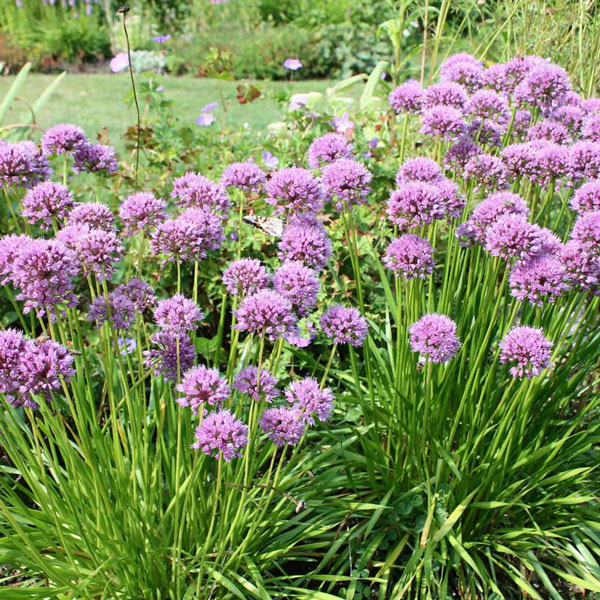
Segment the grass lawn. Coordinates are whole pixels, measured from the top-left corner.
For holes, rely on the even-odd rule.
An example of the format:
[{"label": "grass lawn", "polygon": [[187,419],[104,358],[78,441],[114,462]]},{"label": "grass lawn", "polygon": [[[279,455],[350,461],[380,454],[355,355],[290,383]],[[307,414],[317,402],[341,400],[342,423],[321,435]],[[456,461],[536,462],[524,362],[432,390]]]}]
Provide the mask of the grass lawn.
[{"label": "grass lawn", "polygon": [[[107,127],[111,144],[121,146],[120,137],[127,127],[135,123],[135,110],[125,99],[130,89],[129,74],[68,74],[36,117],[37,124],[44,129],[55,124],[69,122],[82,126],[91,138],[103,127]],[[192,123],[199,115],[202,107],[211,102],[227,103],[227,119],[242,123],[246,122],[253,128],[262,129],[280,117],[279,106],[268,96],[291,85],[287,82],[261,82],[255,83],[263,93],[263,97],[250,104],[240,105],[236,98],[236,88],[239,82],[184,77],[162,76],[159,81],[166,87],[164,93],[174,104],[174,109],[182,121]],[[50,75],[30,74],[18,98],[3,124],[19,122],[28,109],[26,105],[31,105],[56,76]],[[323,92],[336,82],[329,80],[291,82],[294,93],[313,91]],[[0,100],[14,80],[13,76],[0,78]]]}]

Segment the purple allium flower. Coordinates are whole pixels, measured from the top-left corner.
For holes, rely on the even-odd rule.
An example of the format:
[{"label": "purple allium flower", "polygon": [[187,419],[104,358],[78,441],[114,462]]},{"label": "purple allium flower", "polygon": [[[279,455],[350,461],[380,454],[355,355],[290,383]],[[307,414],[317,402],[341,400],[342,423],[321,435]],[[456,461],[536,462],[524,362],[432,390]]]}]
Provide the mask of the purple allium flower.
[{"label": "purple allium flower", "polygon": [[459,186],[454,182],[446,178],[437,184],[438,190],[440,196],[441,202],[444,207],[447,219],[457,219],[462,217],[466,202],[465,198],[459,191]]},{"label": "purple allium flower", "polygon": [[9,395],[10,396],[18,391],[22,381],[23,374],[21,370],[22,366],[22,360],[27,348],[27,343],[22,333],[14,329],[8,329],[0,332],[0,393]]},{"label": "purple allium flower", "polygon": [[27,342],[25,352],[21,358],[21,377],[22,383],[19,390],[19,399],[12,403],[16,405],[22,404],[34,408],[38,407],[37,403],[31,397],[35,395],[41,395],[50,400],[52,393],[61,389],[62,381],[69,382],[75,372],[72,366],[74,358],[63,346],[51,340],[46,340],[39,342]]},{"label": "purple allium flower", "polygon": [[114,216],[110,208],[106,205],[100,202],[92,202],[90,203],[76,203],[74,207],[69,214],[67,220],[67,226],[76,225],[86,225],[94,229],[102,229],[106,231],[110,231],[114,230]]},{"label": "purple allium flower", "polygon": [[117,338],[117,342],[116,346],[120,353],[124,357],[133,354],[137,348],[137,340],[134,338],[130,338],[118,336]]},{"label": "purple allium flower", "polygon": [[463,177],[475,183],[475,191],[482,189],[489,191],[501,189],[507,187],[509,174],[501,159],[495,156],[488,154],[480,154],[471,158],[465,166]]},{"label": "purple allium flower", "polygon": [[442,106],[455,109],[462,117],[462,110],[467,106],[468,100],[468,96],[466,90],[462,85],[452,82],[441,82],[431,86],[425,90],[423,101],[423,110],[427,111],[433,108]]},{"label": "purple allium flower", "polygon": [[179,405],[185,407],[189,406],[195,415],[203,413],[207,405],[220,407],[229,398],[231,391],[226,379],[220,375],[219,371],[215,368],[207,368],[206,366],[200,365],[185,372],[182,379],[181,383],[176,386],[177,391],[184,395],[176,399]]},{"label": "purple allium flower", "polygon": [[335,117],[332,122],[335,128],[337,133],[344,134],[351,132],[354,128],[354,123],[349,117],[348,113],[344,111],[342,117]]},{"label": "purple allium flower", "polygon": [[75,173],[88,172],[112,174],[118,170],[118,163],[114,147],[100,144],[86,144],[76,150],[74,156],[74,164],[73,169]]},{"label": "purple allium flower", "polygon": [[231,203],[224,187],[197,173],[188,173],[173,180],[173,191],[171,195],[177,205],[184,208],[189,208],[191,207],[214,211],[225,215],[228,213]]},{"label": "purple allium flower", "polygon": [[581,134],[584,139],[589,140],[595,142],[600,142],[600,114],[594,114],[594,115],[587,117],[584,121],[581,128]]},{"label": "purple allium flower", "polygon": [[549,142],[544,142],[544,145],[540,147],[535,155],[533,165],[533,173],[529,176],[533,182],[543,187],[548,187],[552,181],[563,183],[570,185],[571,169],[571,155],[568,147],[563,145],[556,144]]},{"label": "purple allium flower", "polygon": [[165,34],[167,35],[161,35],[151,38],[151,42],[152,41],[156,43],[164,43],[170,40],[171,39],[171,35],[169,34]]},{"label": "purple allium flower", "polygon": [[269,281],[269,277],[264,267],[258,259],[251,259],[243,258],[233,262],[227,267],[223,273],[223,283],[230,294],[234,296],[244,296],[255,293],[259,290],[267,287]]},{"label": "purple allium flower", "polygon": [[161,375],[168,380],[175,381],[179,379],[179,374],[187,371],[193,366],[195,355],[195,349],[189,337],[185,336],[181,337],[169,332],[159,331],[152,338],[152,342],[156,347],[148,351],[144,351],[145,358],[145,365],[152,369],[153,373],[157,376]]},{"label": "purple allium flower", "polygon": [[552,113],[552,122],[559,123],[565,127],[569,135],[574,137],[578,137],[582,126],[585,115],[583,109],[579,106],[575,106],[567,104],[556,109]]},{"label": "purple allium flower", "polygon": [[546,63],[544,60],[534,56],[516,56],[504,65],[504,75],[505,79],[504,84],[504,91],[509,94],[513,93],[518,85],[524,80],[531,70],[537,66],[542,66]]},{"label": "purple allium flower", "polygon": [[11,143],[0,140],[0,186],[9,189],[30,188],[40,182],[47,180],[52,172],[47,158],[43,156],[41,151],[34,142],[26,141]]},{"label": "purple allium flower", "polygon": [[233,388],[243,393],[248,395],[254,400],[258,402],[263,397],[267,403],[271,403],[274,399],[280,395],[280,391],[276,388],[278,381],[267,369],[260,369],[260,379],[258,375],[259,369],[255,366],[249,366],[242,370],[234,377]]},{"label": "purple allium flower", "polygon": [[582,109],[586,115],[600,114],[600,98],[590,98],[581,100],[579,105]]},{"label": "purple allium flower", "polygon": [[293,219],[285,228],[278,246],[279,250],[278,255],[281,261],[296,260],[317,271],[323,270],[332,253],[331,245],[324,227],[316,218],[314,221]]},{"label": "purple allium flower", "polygon": [[53,240],[36,239],[27,244],[16,258],[14,265],[12,278],[15,285],[21,289],[21,293],[16,297],[20,300],[25,300],[24,312],[27,313],[34,308],[38,308],[37,315],[42,316],[49,307],[62,304],[73,307],[76,303],[76,299],[72,291],[74,287],[73,279],[78,273],[78,264],[75,255],[61,242]]},{"label": "purple allium flower", "polygon": [[571,83],[567,72],[562,68],[557,65],[551,64],[543,64],[531,70],[520,84],[516,87],[514,96],[517,105],[528,104],[547,110],[559,107],[564,104],[566,95],[571,89]]},{"label": "purple allium flower", "polygon": [[223,231],[221,216],[203,209],[189,208],[177,218],[166,221],[158,225],[151,240],[152,253],[165,255],[163,265],[168,262],[197,261],[204,259],[209,251],[218,249],[225,238]]},{"label": "purple allium flower", "polygon": [[129,66],[129,58],[127,52],[120,52],[113,57],[110,62],[110,68],[113,73],[118,73],[128,68]]},{"label": "purple allium flower", "polygon": [[516,263],[510,271],[509,280],[510,291],[511,295],[522,301],[526,300],[541,307],[545,300],[552,303],[569,289],[568,280],[565,267],[558,257],[546,254],[540,256],[536,256],[528,260]]},{"label": "purple allium flower", "polygon": [[360,204],[366,201],[367,196],[370,192],[370,183],[372,179],[371,173],[360,163],[350,159],[339,159],[334,162],[327,165],[322,168],[322,184],[324,193],[329,199],[334,200],[337,210],[341,210],[345,207],[350,208],[355,204]]},{"label": "purple allium flower", "polygon": [[290,331],[296,321],[290,301],[274,291],[263,289],[245,298],[242,302],[240,308],[234,313],[237,320],[236,329],[256,334],[260,337],[267,336],[272,342]]},{"label": "purple allium flower", "polygon": [[202,450],[206,455],[224,459],[225,461],[230,462],[232,458],[241,456],[241,450],[248,444],[248,428],[228,410],[221,410],[206,415],[195,432],[196,441],[191,447]]},{"label": "purple allium flower", "polygon": [[461,61],[446,65],[441,66],[440,81],[451,81],[459,84],[471,92],[478,90],[482,87],[484,82],[483,77],[484,72],[481,62]]},{"label": "purple allium flower", "polygon": [[317,297],[320,287],[319,281],[314,271],[299,261],[288,261],[278,268],[273,277],[273,286],[276,291],[290,302],[294,311],[301,316],[307,315],[316,305]]},{"label": "purple allium flower", "polygon": [[163,299],[158,302],[154,311],[154,317],[155,321],[164,331],[178,335],[182,335],[197,328],[199,322],[203,319],[204,315],[193,300],[185,298],[182,294],[177,294],[169,298]]},{"label": "purple allium flower", "polygon": [[[295,325],[290,332],[284,335],[283,338],[291,345],[295,347],[302,348],[308,347],[316,337],[316,330],[313,324],[309,321],[304,321],[304,327],[302,327]],[[302,334],[305,333],[308,337]]]},{"label": "purple allium flower", "polygon": [[483,73],[482,78],[482,84],[487,87],[497,92],[506,92],[510,91],[506,87],[506,66],[502,63],[491,64]]},{"label": "purple allium flower", "polygon": [[341,158],[351,159],[353,157],[351,144],[349,144],[345,136],[334,133],[328,133],[312,141],[308,151],[307,162],[310,168],[317,169],[324,164],[331,163]]},{"label": "purple allium flower", "polygon": [[276,169],[279,164],[279,158],[275,156],[269,151],[264,151],[261,156],[264,163],[267,168],[272,169]]},{"label": "purple allium flower", "polygon": [[535,168],[538,149],[546,143],[538,140],[522,143],[512,144],[502,150],[501,155],[503,161],[512,177],[516,178],[525,177],[532,177],[535,173]]},{"label": "purple allium flower", "polygon": [[424,111],[422,118],[422,124],[421,133],[433,137],[439,137],[445,140],[452,140],[462,135],[466,128],[466,124],[461,111],[450,106],[437,105]]},{"label": "purple allium flower", "polygon": [[518,260],[528,260],[542,252],[542,239],[539,226],[531,223],[521,214],[511,213],[500,217],[487,227],[485,234],[485,248],[493,256],[499,256],[507,260],[514,258]]},{"label": "purple allium flower", "polygon": [[266,409],[260,419],[260,426],[263,431],[275,445],[280,447],[286,444],[294,445],[298,443],[304,434],[306,429],[306,423],[302,418],[301,412],[297,408],[277,407]]},{"label": "purple allium flower", "polygon": [[435,184],[431,184],[417,181],[403,184],[398,190],[393,191],[387,205],[387,213],[391,222],[399,226],[401,230],[409,229],[423,224],[430,223],[445,216],[446,210],[440,193]]},{"label": "purple allium flower", "polygon": [[156,301],[154,290],[149,284],[139,279],[133,279],[120,285],[115,288],[115,293],[122,295],[129,299],[132,303],[136,312],[140,313],[154,305]]},{"label": "purple allium flower", "polygon": [[502,147],[502,136],[505,132],[506,124],[500,125],[489,120],[482,119],[477,117],[468,124],[465,134],[465,139],[469,139],[474,142],[486,146]]},{"label": "purple allium flower", "polygon": [[386,251],[383,261],[386,266],[395,272],[396,277],[402,275],[408,279],[418,278],[425,279],[425,277],[433,272],[434,263],[433,256],[434,251],[429,241],[414,234],[406,234],[391,241]]},{"label": "purple allium flower", "polygon": [[85,133],[80,127],[70,124],[60,124],[49,128],[44,133],[41,141],[43,153],[48,156],[72,153],[88,143]]},{"label": "purple allium flower", "polygon": [[566,126],[556,121],[548,119],[543,119],[532,126],[529,131],[527,136],[529,140],[546,140],[558,144],[566,144],[570,142],[570,133]]},{"label": "purple allium flower", "polygon": [[220,183],[224,187],[233,187],[248,192],[259,192],[266,183],[266,178],[265,173],[261,170],[259,166],[251,162],[236,162],[228,165],[223,172]]},{"label": "purple allium flower", "polygon": [[322,191],[318,181],[309,170],[298,167],[290,167],[275,171],[266,186],[268,196],[265,201],[275,206],[275,214],[286,212],[294,214],[310,214],[315,213],[322,207]]},{"label": "purple allium flower", "polygon": [[575,222],[571,235],[572,239],[578,241],[585,250],[596,258],[600,257],[600,211],[592,211],[579,214]]},{"label": "purple allium flower", "polygon": [[424,157],[418,157],[407,160],[400,168],[395,179],[398,186],[400,186],[404,183],[412,181],[418,181],[428,183],[437,183],[445,179],[440,166],[432,159]]},{"label": "purple allium flower", "polygon": [[453,54],[444,60],[440,67],[440,73],[443,78],[449,69],[451,69],[458,64],[470,64],[473,66],[482,66],[482,63],[478,60],[471,54],[464,52],[461,52]]},{"label": "purple allium flower", "polygon": [[570,202],[572,209],[579,213],[595,211],[600,211],[600,179],[596,179],[584,183],[575,193]]},{"label": "purple allium flower", "polygon": [[532,118],[532,112],[526,109],[520,109],[516,110],[512,125],[511,133],[513,137],[526,137],[530,127]]},{"label": "purple allium flower", "polygon": [[320,321],[321,327],[326,336],[332,340],[336,344],[341,344],[348,343],[357,348],[362,345],[368,333],[368,326],[366,320],[356,308],[339,305],[335,305],[328,308],[321,317]]},{"label": "purple allium flower", "polygon": [[600,178],[600,143],[585,141],[575,142],[570,148],[571,158],[571,166],[573,177],[575,180]]},{"label": "purple allium flower", "polygon": [[53,219],[62,220],[73,206],[74,203],[73,196],[65,186],[50,181],[46,181],[38,184],[27,192],[22,202],[23,207],[22,214],[31,224],[39,223],[41,228],[47,230],[52,227]]},{"label": "purple allium flower", "polygon": [[583,290],[596,289],[600,284],[600,262],[597,257],[592,256],[577,240],[570,240],[562,246],[560,256],[561,261],[565,268],[568,281],[570,286]]},{"label": "purple allium flower", "polygon": [[203,112],[195,119],[194,123],[199,126],[206,127],[210,126],[214,122],[215,118],[213,114],[208,112]]},{"label": "purple allium flower", "polygon": [[541,329],[525,326],[513,328],[500,343],[500,362],[513,364],[509,371],[513,377],[521,379],[525,376],[529,378],[540,375],[543,370],[551,365],[552,342],[545,338]]},{"label": "purple allium flower", "polygon": [[425,315],[409,327],[410,336],[410,344],[413,352],[418,352],[430,360],[435,363],[444,363],[450,361],[459,351],[461,344],[457,336],[456,329],[456,324],[448,317],[444,315],[435,313]]},{"label": "purple allium flower", "polygon": [[56,239],[61,242],[74,253],[79,261],[83,275],[87,276],[93,273],[99,281],[110,279],[115,272],[115,265],[119,260],[123,251],[123,247],[114,231],[99,229],[93,229],[86,225],[72,225],[61,230],[56,234]]},{"label": "purple allium flower", "polygon": [[469,139],[463,139],[453,144],[448,150],[444,158],[444,165],[448,168],[452,169],[458,172],[464,169],[465,166],[473,156],[479,155],[482,151],[479,146]]},{"label": "purple allium flower", "polygon": [[284,61],[283,65],[286,69],[294,71],[299,70],[303,66],[300,60],[295,58],[288,58]]},{"label": "purple allium flower", "polygon": [[164,200],[157,198],[151,193],[140,192],[130,195],[121,205],[119,209],[119,214],[124,226],[125,235],[132,235],[142,232],[148,232],[152,228],[163,222],[166,218],[166,203]]},{"label": "purple allium flower", "polygon": [[13,234],[0,237],[0,285],[5,285],[13,281],[13,269],[17,258],[26,248],[34,240],[26,235],[21,235]]},{"label": "purple allium flower", "polygon": [[107,321],[114,329],[129,329],[135,319],[135,308],[130,299],[123,295],[115,292],[111,292],[108,297],[108,308],[105,297],[101,296],[96,297],[90,306],[87,318],[91,322],[96,321],[99,328]]},{"label": "purple allium flower", "polygon": [[510,115],[510,110],[506,99],[494,91],[488,90],[481,90],[474,93],[469,100],[468,105],[468,111],[473,116],[478,117],[502,124],[506,123],[509,119]]},{"label": "purple allium flower", "polygon": [[406,113],[404,112],[416,113],[421,110],[425,91],[420,83],[414,80],[410,80],[395,88],[390,94],[388,100],[391,107],[398,113]]},{"label": "purple allium flower", "polygon": [[304,379],[291,383],[285,391],[285,399],[297,410],[301,413],[301,418],[311,426],[315,423],[315,417],[322,422],[326,422],[330,418],[333,411],[334,396],[330,388],[319,389],[319,384],[316,379],[309,377],[304,378]]}]

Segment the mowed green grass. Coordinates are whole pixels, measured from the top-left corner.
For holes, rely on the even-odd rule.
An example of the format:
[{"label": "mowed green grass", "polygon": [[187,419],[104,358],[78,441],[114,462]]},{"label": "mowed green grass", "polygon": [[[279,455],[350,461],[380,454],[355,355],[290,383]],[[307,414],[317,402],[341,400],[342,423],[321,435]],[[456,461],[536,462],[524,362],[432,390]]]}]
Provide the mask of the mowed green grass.
[{"label": "mowed green grass", "polygon": [[[130,90],[130,81],[128,73],[104,74],[67,74],[41,111],[36,116],[36,124],[43,129],[58,123],[74,123],[82,127],[91,139],[105,126],[108,130],[110,143],[118,146],[122,145],[121,137],[127,127],[134,124],[136,119],[135,108],[127,102],[126,98]],[[254,129],[262,130],[270,123],[280,119],[281,111],[273,97],[275,93],[290,88],[295,93],[314,91],[323,92],[336,81],[323,80],[292,82],[260,82],[254,83],[264,94],[253,103],[242,105],[236,99],[238,82],[225,81],[187,77],[161,76],[156,80],[165,87],[164,95],[173,102],[173,110],[182,123],[192,124],[199,115],[202,107],[211,102],[219,102],[221,111],[224,103],[227,109],[227,123],[247,124]],[[54,75],[30,74],[15,103],[2,124],[18,123],[29,110],[28,108],[54,79]],[[9,88],[15,77],[0,77],[0,100]]]}]

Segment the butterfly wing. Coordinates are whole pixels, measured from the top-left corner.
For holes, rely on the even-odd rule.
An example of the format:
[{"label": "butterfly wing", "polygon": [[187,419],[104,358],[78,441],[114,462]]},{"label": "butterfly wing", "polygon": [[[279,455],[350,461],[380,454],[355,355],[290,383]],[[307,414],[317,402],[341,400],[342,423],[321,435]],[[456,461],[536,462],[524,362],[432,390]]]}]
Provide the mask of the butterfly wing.
[{"label": "butterfly wing", "polygon": [[277,217],[243,216],[243,221],[253,226],[267,234],[281,239],[284,229],[284,224],[283,220]]}]

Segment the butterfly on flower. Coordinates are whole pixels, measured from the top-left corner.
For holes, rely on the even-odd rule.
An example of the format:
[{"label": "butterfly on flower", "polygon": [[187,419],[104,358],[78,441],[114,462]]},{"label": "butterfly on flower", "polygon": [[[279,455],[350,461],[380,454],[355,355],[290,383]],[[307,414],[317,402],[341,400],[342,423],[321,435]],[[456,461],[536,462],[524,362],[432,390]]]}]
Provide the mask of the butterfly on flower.
[{"label": "butterfly on flower", "polygon": [[246,216],[243,216],[243,221],[253,226],[267,234],[281,239],[284,229],[284,224],[283,220],[277,217]]}]

